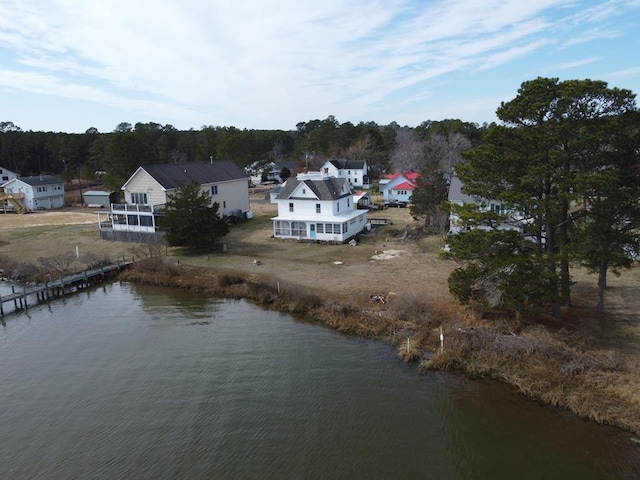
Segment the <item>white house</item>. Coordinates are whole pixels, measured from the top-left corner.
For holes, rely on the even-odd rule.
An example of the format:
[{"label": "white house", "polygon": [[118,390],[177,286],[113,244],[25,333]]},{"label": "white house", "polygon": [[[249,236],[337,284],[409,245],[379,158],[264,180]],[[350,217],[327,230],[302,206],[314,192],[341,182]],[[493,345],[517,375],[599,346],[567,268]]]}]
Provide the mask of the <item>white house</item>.
[{"label": "white house", "polygon": [[[295,168],[295,161],[290,161],[284,160],[279,163],[271,162],[266,165],[266,180],[270,182],[274,182],[281,183],[287,178],[292,175]],[[283,177],[283,170],[288,170],[288,176]]]},{"label": "white house", "polygon": [[0,186],[1,186],[8,181],[18,177],[17,173],[5,168],[1,166],[0,167]]},{"label": "white house", "polygon": [[349,240],[366,228],[368,223],[366,210],[357,210],[352,192],[347,179],[331,177],[321,172],[314,172],[300,175],[295,179],[289,179],[275,200],[278,206],[278,216],[272,218],[273,224],[273,234],[275,238],[290,238],[299,240],[337,242],[342,243]]},{"label": "white house", "polygon": [[112,232],[125,232],[154,234],[168,198],[181,185],[196,182],[200,184],[202,191],[209,193],[211,203],[219,203],[219,215],[237,218],[249,217],[249,178],[234,162],[222,160],[218,160],[210,163],[197,162],[193,163],[150,165],[139,167],[122,187],[125,204],[111,204],[110,210],[97,212],[101,238],[128,241],[145,241],[144,235],[119,235]]},{"label": "white house", "polygon": [[453,235],[463,231],[468,231],[474,228],[481,230],[490,230],[494,229],[505,230],[516,230],[522,233],[523,218],[523,214],[508,211],[501,202],[473,196],[463,193],[463,182],[455,175],[451,177],[448,196],[448,200],[452,205],[476,204],[481,210],[496,212],[500,214],[509,214],[505,221],[496,225],[466,225],[453,211],[450,216],[450,223],[449,234]]},{"label": "white house", "polygon": [[345,178],[352,187],[366,188],[370,188],[370,180],[368,174],[368,169],[367,162],[363,160],[356,160],[334,159],[325,162],[321,169],[321,172],[326,175],[338,178]]},{"label": "white house", "polygon": [[401,173],[397,173],[390,175],[388,181],[379,183],[385,204],[392,205],[405,206],[411,202],[413,192],[416,187],[416,181],[419,176],[419,173],[411,171]]},{"label": "white house", "polygon": [[27,211],[46,210],[60,208],[64,206],[64,182],[55,176],[47,175],[39,175],[41,176],[19,177],[13,178],[2,185],[5,194],[17,198],[21,197],[21,202]]}]

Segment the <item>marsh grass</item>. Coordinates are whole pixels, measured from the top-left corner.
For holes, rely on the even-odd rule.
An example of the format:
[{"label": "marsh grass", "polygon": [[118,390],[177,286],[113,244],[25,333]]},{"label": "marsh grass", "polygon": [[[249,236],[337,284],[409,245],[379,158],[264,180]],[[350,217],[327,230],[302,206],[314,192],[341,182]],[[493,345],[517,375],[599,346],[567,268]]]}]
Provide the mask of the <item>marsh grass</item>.
[{"label": "marsh grass", "polygon": [[624,356],[609,350],[594,350],[568,344],[541,326],[533,326],[525,329],[518,335],[488,326],[477,326],[472,328],[451,330],[447,332],[444,352],[435,354],[431,359],[421,362],[420,369],[447,369],[460,368],[475,376],[492,378],[507,382],[517,388],[524,395],[558,407],[566,408],[583,417],[602,423],[612,424],[637,432],[640,428],[640,404],[637,400],[638,377],[636,369],[630,366]]}]

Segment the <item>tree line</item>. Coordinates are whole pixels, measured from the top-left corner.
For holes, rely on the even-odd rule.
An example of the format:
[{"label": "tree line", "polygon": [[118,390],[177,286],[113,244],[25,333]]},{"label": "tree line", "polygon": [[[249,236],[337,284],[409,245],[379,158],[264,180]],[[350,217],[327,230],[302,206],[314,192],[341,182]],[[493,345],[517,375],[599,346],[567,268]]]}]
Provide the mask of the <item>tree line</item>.
[{"label": "tree line", "polygon": [[67,180],[78,177],[89,180],[98,172],[105,172],[103,180],[107,188],[117,190],[139,165],[164,163],[201,162],[219,159],[231,160],[243,167],[261,161],[295,160],[310,168],[317,168],[328,158],[366,159],[374,176],[395,170],[420,169],[436,156],[453,166],[461,151],[477,143],[484,126],[458,120],[426,121],[416,127],[402,127],[395,123],[380,126],[374,122],[362,122],[356,125],[349,122],[340,123],[334,116],[321,120],[312,120],[298,123],[295,130],[249,130],[232,127],[204,126],[197,130],[178,130],[172,126],[154,123],[118,124],[113,132],[103,133],[91,127],[83,135],[58,132],[24,131],[10,121],[0,122],[0,165],[22,175],[55,174]]}]

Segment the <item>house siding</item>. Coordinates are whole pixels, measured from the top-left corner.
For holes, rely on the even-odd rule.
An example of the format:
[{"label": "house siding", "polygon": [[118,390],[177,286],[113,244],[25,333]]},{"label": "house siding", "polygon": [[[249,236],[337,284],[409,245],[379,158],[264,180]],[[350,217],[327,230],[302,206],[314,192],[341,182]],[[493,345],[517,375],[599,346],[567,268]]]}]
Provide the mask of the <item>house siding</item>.
[{"label": "house siding", "polygon": [[[220,182],[213,184],[209,184],[202,190],[207,190],[210,194],[212,185],[218,185],[218,195],[211,195],[211,201],[219,203],[219,213],[223,215],[231,215],[235,211],[240,210],[244,214],[250,210],[248,190],[248,179],[240,179],[224,182]],[[226,201],[226,208],[223,206]]]},{"label": "house siding", "polygon": [[145,171],[141,169],[130,180],[126,185],[124,192],[125,197],[124,201],[127,203],[132,203],[132,193],[147,193],[147,205],[162,205],[166,203],[166,193],[162,186],[150,175]]}]

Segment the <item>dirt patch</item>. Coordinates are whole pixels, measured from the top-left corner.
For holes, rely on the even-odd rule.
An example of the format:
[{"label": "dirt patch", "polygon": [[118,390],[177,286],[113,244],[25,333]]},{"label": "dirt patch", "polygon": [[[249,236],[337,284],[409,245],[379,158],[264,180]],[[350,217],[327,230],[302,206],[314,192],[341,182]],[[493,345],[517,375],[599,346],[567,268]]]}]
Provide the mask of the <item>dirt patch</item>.
[{"label": "dirt patch", "polygon": [[67,208],[23,214],[11,213],[6,213],[0,214],[0,229],[33,227],[37,226],[58,225],[97,224],[97,216],[94,211],[87,209],[68,207]]}]

